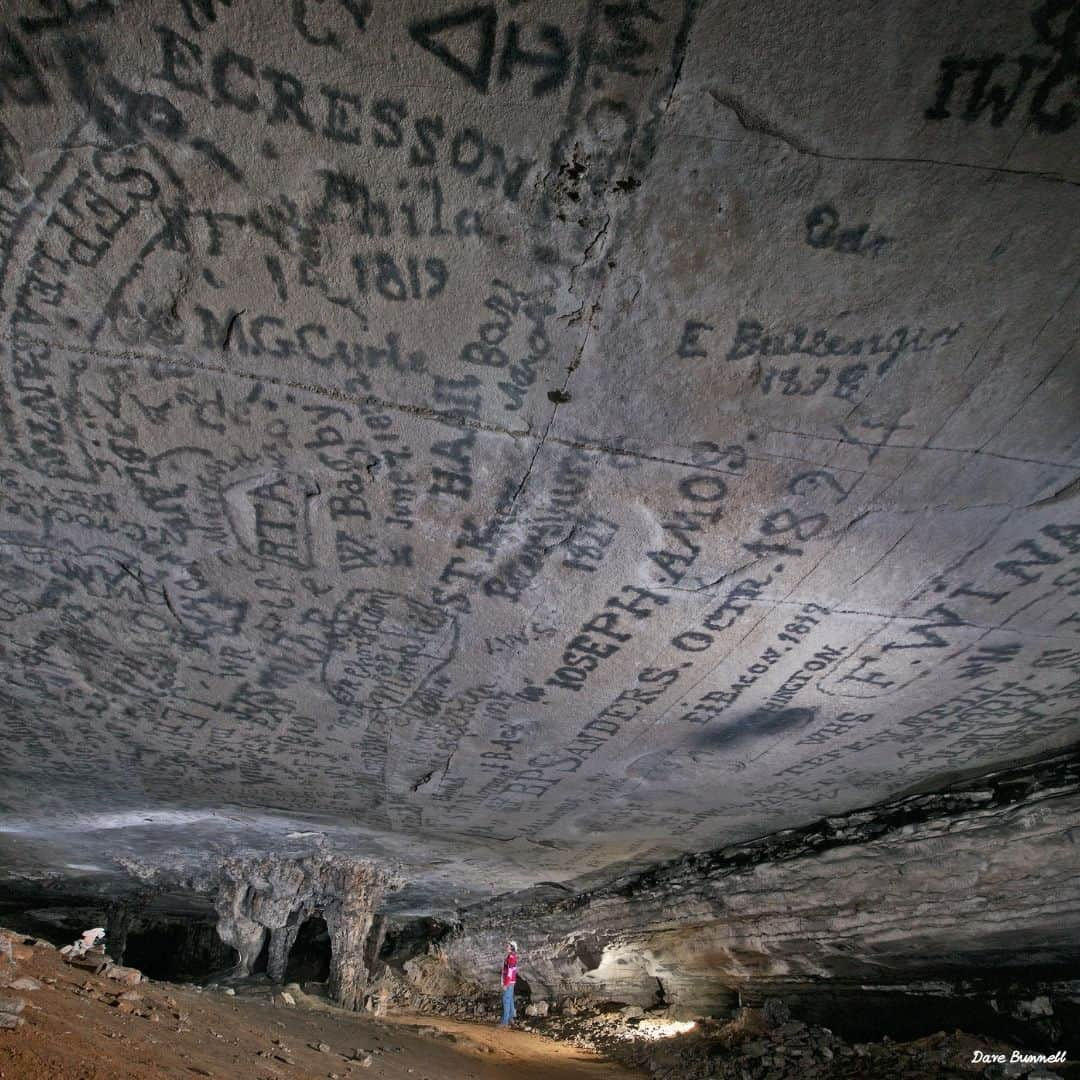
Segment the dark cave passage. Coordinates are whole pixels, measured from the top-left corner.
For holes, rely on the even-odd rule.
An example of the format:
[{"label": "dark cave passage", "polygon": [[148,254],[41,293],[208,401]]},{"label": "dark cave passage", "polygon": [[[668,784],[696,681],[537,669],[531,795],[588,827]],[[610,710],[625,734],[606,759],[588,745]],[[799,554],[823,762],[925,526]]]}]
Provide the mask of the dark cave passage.
[{"label": "dark cave passage", "polygon": [[213,924],[179,918],[175,920],[160,920],[139,924],[129,932],[124,957],[125,965],[137,968],[150,978],[182,982],[201,981],[235,965],[239,958],[238,952],[220,940]]},{"label": "dark cave passage", "polygon": [[327,924],[321,916],[312,916],[302,924],[289,954],[285,975],[285,982],[324,982],[329,978],[331,961],[331,941]]},{"label": "dark cave passage", "polygon": [[265,931],[263,935],[261,948],[251,968],[251,974],[265,974],[268,968],[270,941],[271,936],[269,931]]},{"label": "dark cave passage", "polygon": [[515,987],[515,998],[519,1008],[531,1003],[533,996],[533,991],[531,985],[523,975],[519,971]]}]

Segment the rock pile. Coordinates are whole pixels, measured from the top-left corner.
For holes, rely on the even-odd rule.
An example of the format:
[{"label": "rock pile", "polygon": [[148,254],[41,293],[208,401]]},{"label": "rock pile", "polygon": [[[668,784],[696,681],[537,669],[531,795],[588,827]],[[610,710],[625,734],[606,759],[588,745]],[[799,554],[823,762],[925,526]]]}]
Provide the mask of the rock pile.
[{"label": "rock pile", "polygon": [[70,965],[130,986],[137,985],[142,979],[142,974],[138,969],[124,966],[115,962],[105,951],[105,931],[101,927],[84,932],[81,940],[59,950],[61,957]]},{"label": "rock pile", "polygon": [[[386,1005],[414,1012],[471,1020],[494,1019],[498,1016],[501,1007],[497,995],[471,987],[463,987],[460,994],[447,997],[425,993],[406,981],[388,974],[379,983],[382,1000]],[[518,1012],[523,1012],[523,1006],[519,1004]]]},{"label": "rock pile", "polygon": [[872,1077],[893,1080],[955,1080],[973,1077],[1051,1080],[1060,1075],[1044,1066],[1009,1066],[973,1064],[974,1051],[1009,1053],[1005,1045],[961,1032],[937,1034],[907,1042],[848,1043],[828,1029],[789,1019],[787,1010],[778,1002],[763,1009],[742,1009],[732,1022],[698,1021],[689,1032],[679,1033],[684,1024],[666,1021],[659,1010],[638,1017],[635,1010],[553,1013],[548,1020],[532,1020],[523,1026],[648,1071],[658,1080],[865,1080]]},{"label": "rock pile", "polygon": [[[44,989],[44,984],[32,976],[18,973],[18,963],[32,960],[34,947],[56,951],[49,943],[6,930],[0,930],[0,988],[30,993]],[[137,969],[116,964],[107,956],[99,938],[57,951],[65,962],[70,966],[130,988],[142,982],[142,973]],[[121,1014],[136,1015],[156,1021],[161,1018],[143,1003],[142,995],[132,989],[116,990],[88,979],[80,983],[70,983],[70,989],[77,995],[92,998],[114,1007]],[[22,1015],[27,1002],[22,998],[0,995],[0,1029],[14,1029],[25,1023]]]},{"label": "rock pile", "polygon": [[[400,969],[383,963],[376,964],[364,1004],[367,1010],[381,1016],[390,1008],[467,1020],[496,1019],[501,1009],[500,995],[454,973],[437,950],[411,957]],[[523,1014],[527,1002],[518,1000],[518,1013]]]}]

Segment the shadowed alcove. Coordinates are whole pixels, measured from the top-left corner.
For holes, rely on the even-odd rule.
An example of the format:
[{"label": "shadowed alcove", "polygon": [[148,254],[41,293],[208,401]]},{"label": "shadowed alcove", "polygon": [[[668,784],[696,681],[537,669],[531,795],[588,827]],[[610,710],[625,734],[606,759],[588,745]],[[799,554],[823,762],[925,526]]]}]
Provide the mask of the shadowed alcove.
[{"label": "shadowed alcove", "polygon": [[327,924],[321,915],[313,915],[301,924],[295,941],[289,953],[285,976],[287,982],[325,982],[329,978],[331,961],[331,941]]}]

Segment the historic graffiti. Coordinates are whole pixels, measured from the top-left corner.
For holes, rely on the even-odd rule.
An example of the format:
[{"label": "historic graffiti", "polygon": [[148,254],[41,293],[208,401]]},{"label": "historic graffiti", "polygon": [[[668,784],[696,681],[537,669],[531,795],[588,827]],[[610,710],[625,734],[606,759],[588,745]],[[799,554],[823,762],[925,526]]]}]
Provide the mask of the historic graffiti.
[{"label": "historic graffiti", "polygon": [[1045,0],[1029,13],[1034,38],[1027,51],[1009,57],[1000,52],[977,55],[949,55],[941,59],[935,97],[924,113],[928,120],[945,121],[956,115],[968,125],[986,120],[991,127],[1002,127],[1019,107],[1036,129],[1046,134],[1058,134],[1069,130],[1077,120],[1076,80],[1080,70],[1077,36],[1080,31],[1080,9],[1074,0]]},{"label": "historic graffiti", "polygon": [[[806,51],[787,85],[758,86],[721,9],[690,0],[522,2],[178,0],[19,3],[0,27],[0,721],[6,740],[4,813],[30,813],[46,787],[58,821],[166,798],[181,812],[242,808],[305,835],[313,817],[339,842],[401,859],[423,888],[452,879],[547,882],[858,807],[945,772],[1050,751],[1075,738],[1080,537],[1076,508],[1074,199],[1056,150],[1074,129],[1076,4],[1053,0],[989,23],[977,45],[896,42],[894,83],[860,42],[829,34],[795,46],[787,28],[754,37]],[[974,145],[949,156],[924,141],[1022,127],[1039,146],[1012,162]],[[746,108],[716,110],[716,87],[738,77]],[[864,112],[896,123],[884,150],[867,135]],[[846,102],[827,91],[838,70],[853,86]],[[793,102],[821,102],[822,116],[800,116]]]}]

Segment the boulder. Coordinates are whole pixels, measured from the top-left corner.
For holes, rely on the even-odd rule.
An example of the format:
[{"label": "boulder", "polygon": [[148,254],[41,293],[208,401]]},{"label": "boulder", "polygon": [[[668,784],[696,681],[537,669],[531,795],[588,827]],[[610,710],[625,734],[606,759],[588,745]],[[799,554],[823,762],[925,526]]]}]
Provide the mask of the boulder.
[{"label": "boulder", "polygon": [[1018,1002],[1013,1010],[1013,1015],[1022,1019],[1028,1019],[1053,1015],[1054,1011],[1053,1007],[1048,996],[1041,995],[1029,1000]]},{"label": "boulder", "polygon": [[66,962],[73,966],[90,972],[96,975],[102,973],[112,962],[102,954],[96,952],[84,955],[64,954]]},{"label": "boulder", "polygon": [[137,969],[108,962],[104,968],[102,973],[109,979],[120,982],[125,985],[133,986],[142,981],[142,973]]}]

